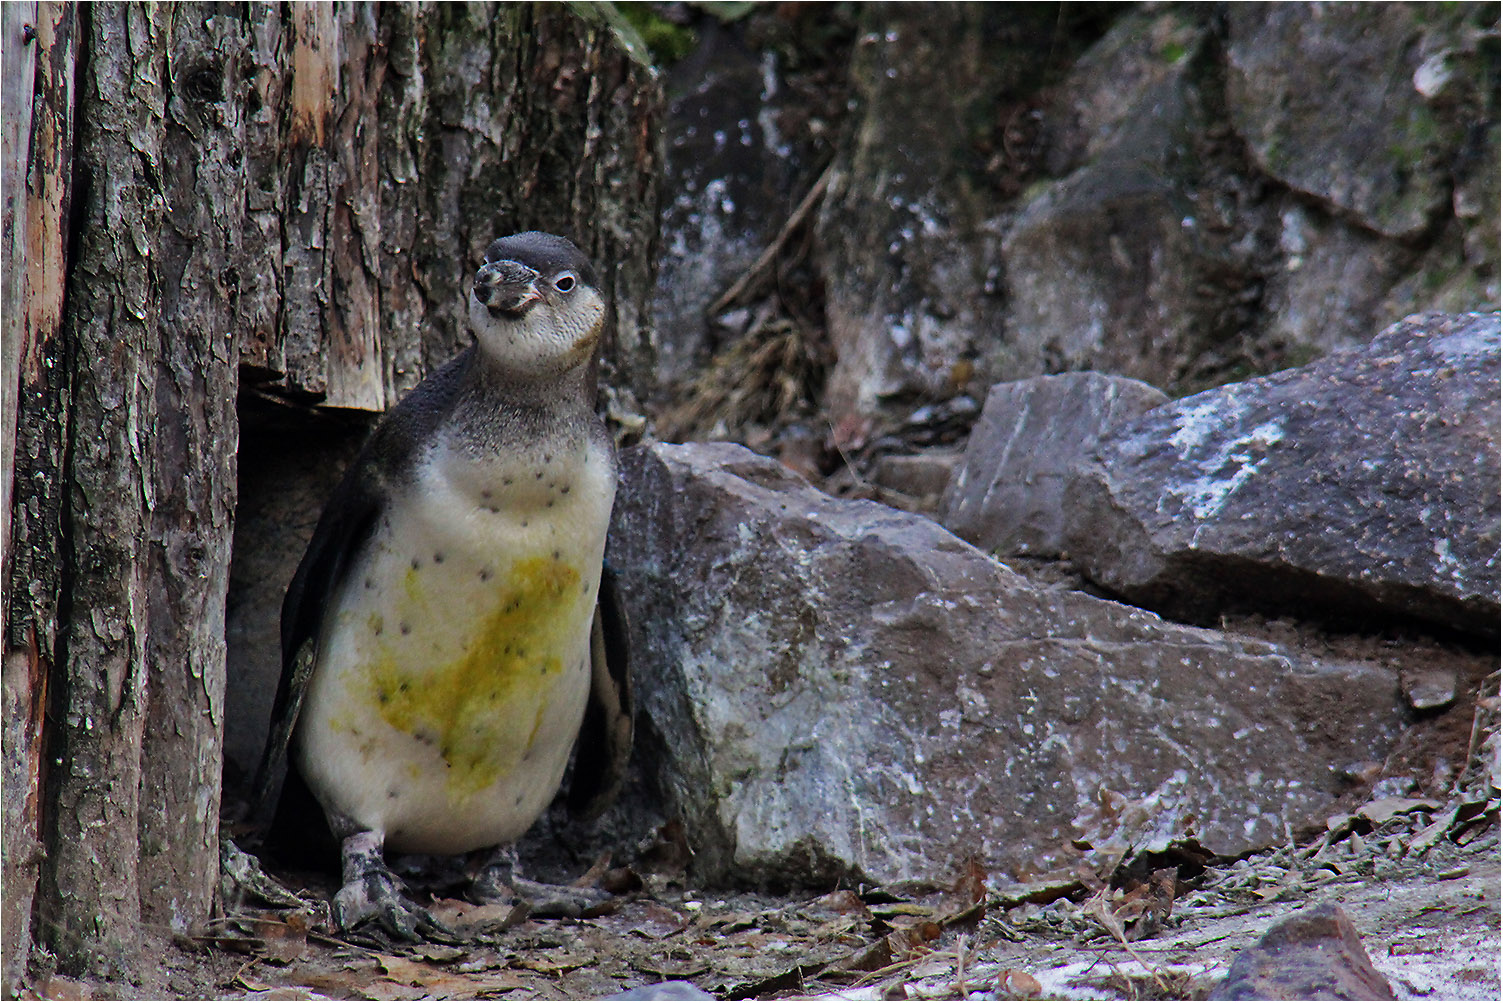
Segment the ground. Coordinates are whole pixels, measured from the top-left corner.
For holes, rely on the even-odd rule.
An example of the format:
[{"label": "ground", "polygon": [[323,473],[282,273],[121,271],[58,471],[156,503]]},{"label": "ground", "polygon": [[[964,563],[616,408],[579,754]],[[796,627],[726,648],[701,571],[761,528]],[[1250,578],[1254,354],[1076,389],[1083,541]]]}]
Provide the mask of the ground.
[{"label": "ground", "polygon": [[1089,875],[1064,886],[991,887],[979,869],[959,876],[953,891],[909,898],[867,888],[776,896],[720,893],[690,888],[671,875],[641,873],[643,886],[604,915],[577,920],[520,920],[507,908],[439,899],[434,911],[469,939],[465,944],[411,946],[326,936],[308,929],[317,913],[241,905],[209,935],[164,944],[162,967],[142,985],[97,984],[54,977],[34,983],[40,998],[403,999],[435,998],[590,999],[649,983],[684,979],[721,998],[975,999],[1007,998],[1204,999],[1236,951],[1254,942],[1276,920],[1305,905],[1336,902],[1351,916],[1374,963],[1402,998],[1499,999],[1499,846],[1496,802],[1458,797],[1451,803],[1387,798],[1335,818],[1325,833],[1308,843],[1206,867],[1154,870],[1152,861],[1116,868],[1117,888]]}]

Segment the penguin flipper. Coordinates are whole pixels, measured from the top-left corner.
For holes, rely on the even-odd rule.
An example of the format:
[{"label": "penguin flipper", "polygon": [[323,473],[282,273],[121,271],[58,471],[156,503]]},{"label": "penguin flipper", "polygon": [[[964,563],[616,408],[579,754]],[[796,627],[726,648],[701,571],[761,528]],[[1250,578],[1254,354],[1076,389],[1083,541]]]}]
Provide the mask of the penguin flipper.
[{"label": "penguin flipper", "polygon": [[576,745],[575,760],[567,801],[570,814],[587,819],[599,815],[617,795],[625,778],[633,740],[634,716],[634,695],[630,671],[629,625],[616,575],[607,565],[603,567],[591,638],[591,690]]},{"label": "penguin flipper", "polygon": [[363,447],[329,499],[286,594],[281,611],[282,672],[272,710],[271,727],[252,790],[252,819],[263,829],[271,825],[302,701],[318,659],[318,642],[326,610],[331,609],[354,561],[374,534],[386,510],[387,483],[406,475],[416,456],[418,443],[424,441],[452,407],[464,371],[471,363],[475,351],[472,345],[421,383],[388,413]]},{"label": "penguin flipper", "polygon": [[285,772],[291,739],[318,656],[318,641],[326,608],[330,608],[344,582],[353,559],[370,538],[379,522],[384,506],[358,460],[325,509],[285,597],[281,617],[282,671],[272,709],[271,726],[252,791],[252,818],[264,827],[271,822]]}]

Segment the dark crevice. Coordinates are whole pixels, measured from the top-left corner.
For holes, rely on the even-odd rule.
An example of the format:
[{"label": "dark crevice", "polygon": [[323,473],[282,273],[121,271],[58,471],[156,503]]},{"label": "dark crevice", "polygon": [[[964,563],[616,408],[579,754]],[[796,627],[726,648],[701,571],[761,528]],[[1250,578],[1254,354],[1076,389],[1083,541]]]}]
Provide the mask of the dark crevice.
[{"label": "dark crevice", "polygon": [[59,355],[47,393],[54,398],[42,410],[57,422],[58,478],[54,511],[58,522],[56,603],[50,658],[46,660],[46,704],[38,740],[39,762],[36,834],[42,857],[32,909],[32,940],[39,945],[52,945],[63,932],[48,920],[48,906],[59,899],[49,891],[50,858],[58,837],[53,825],[60,793],[60,772],[49,767],[62,761],[66,751],[62,729],[69,701],[69,625],[75,622],[76,543],[69,496],[74,484],[75,433],[70,405],[78,360],[72,293],[92,196],[92,175],[80,154],[85,140],[84,83],[88,80],[91,60],[92,7],[84,4],[73,7],[74,19],[59,22],[72,37],[55,43],[64,46],[76,40],[73,75],[69,90],[74,96],[68,154],[72,171],[67,192],[65,249],[61,321],[56,344]]},{"label": "dark crevice", "polygon": [[[1086,582],[1103,598],[1148,611],[1169,621],[1200,628],[1223,629],[1225,619],[1252,616],[1298,621],[1327,633],[1430,641],[1477,653],[1495,652],[1498,635],[1464,628],[1444,620],[1463,616],[1468,606],[1460,600],[1444,600],[1416,586],[1392,585],[1376,587],[1377,595],[1346,582],[1292,566],[1272,566],[1252,559],[1223,555],[1203,557],[1181,555],[1168,561],[1169,569],[1158,581],[1127,595],[1082,574]],[[1395,612],[1398,608],[1431,610],[1433,617]]]}]

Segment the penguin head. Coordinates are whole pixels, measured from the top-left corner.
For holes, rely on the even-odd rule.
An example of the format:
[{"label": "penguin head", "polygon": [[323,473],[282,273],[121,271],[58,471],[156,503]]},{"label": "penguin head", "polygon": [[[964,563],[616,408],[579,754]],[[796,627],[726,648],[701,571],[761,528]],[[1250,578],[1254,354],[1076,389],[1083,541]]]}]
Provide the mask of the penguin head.
[{"label": "penguin head", "polygon": [[555,376],[586,363],[593,357],[606,314],[605,299],[598,290],[593,266],[570,240],[540,232],[527,232],[495,240],[486,251],[485,262],[475,275],[469,298],[469,320],[482,353],[506,371],[517,376]]}]

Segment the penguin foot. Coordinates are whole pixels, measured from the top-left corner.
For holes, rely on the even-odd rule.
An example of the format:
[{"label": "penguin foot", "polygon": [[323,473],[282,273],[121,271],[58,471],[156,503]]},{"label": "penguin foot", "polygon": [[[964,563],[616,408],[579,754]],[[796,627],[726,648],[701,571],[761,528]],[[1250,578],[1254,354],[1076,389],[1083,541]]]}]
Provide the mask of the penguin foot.
[{"label": "penguin foot", "polygon": [[541,918],[573,918],[601,915],[612,911],[617,898],[608,892],[595,888],[548,884],[527,879],[517,873],[517,863],[514,850],[509,847],[500,851],[482,869],[470,885],[469,898],[478,903],[500,903],[525,906],[530,916]]},{"label": "penguin foot", "polygon": [[340,929],[348,931],[372,921],[391,936],[408,941],[434,940],[456,944],[460,939],[454,932],[404,895],[401,881],[385,869],[366,873],[345,884],[335,896],[333,904],[334,919]]},{"label": "penguin foot", "polygon": [[340,930],[349,931],[372,922],[392,936],[406,941],[435,940],[451,943],[460,943],[460,938],[426,911],[405,896],[403,883],[385,864],[383,853],[383,835],[370,831],[357,831],[346,837],[342,844],[344,885],[335,896],[333,904],[334,921]]}]

